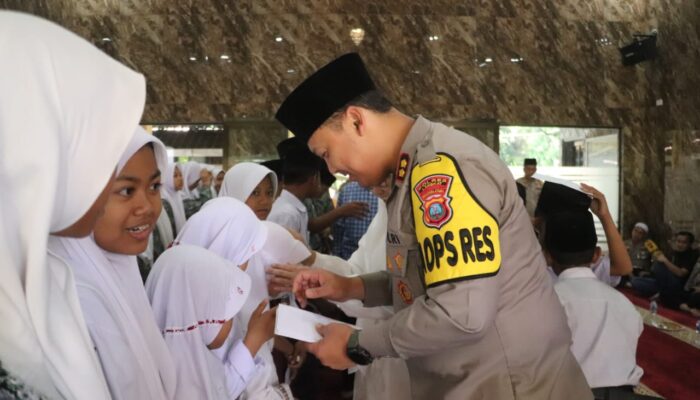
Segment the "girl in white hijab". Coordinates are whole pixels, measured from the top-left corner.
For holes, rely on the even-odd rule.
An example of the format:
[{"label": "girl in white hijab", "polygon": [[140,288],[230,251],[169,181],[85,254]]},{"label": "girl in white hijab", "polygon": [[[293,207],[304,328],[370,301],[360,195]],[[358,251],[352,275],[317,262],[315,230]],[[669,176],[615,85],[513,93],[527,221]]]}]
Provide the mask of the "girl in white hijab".
[{"label": "girl in white hijab", "polygon": [[277,192],[278,180],[276,174],[271,170],[266,167],[259,164],[248,162],[243,162],[235,165],[226,172],[219,196],[220,197],[231,197],[247,204],[261,220],[265,220],[269,214]]},{"label": "girl in white hijab", "polygon": [[[246,326],[253,319],[257,305],[269,298],[265,271],[266,267],[275,263],[301,262],[310,256],[310,252],[301,242],[294,240],[285,228],[270,222],[260,221],[245,204],[231,198],[219,198],[209,201],[187,223],[177,242],[202,246],[229,260],[241,265],[241,260],[248,260],[245,270],[252,282],[251,295],[236,319],[235,329],[231,339],[247,335]],[[257,355],[259,362],[256,373],[251,377],[240,399],[283,399],[293,397],[288,386],[279,384],[272,356],[272,341],[268,341],[260,350]],[[224,346],[224,350],[232,344],[231,340]]]},{"label": "girl in white hijab", "polygon": [[200,174],[202,169],[202,165],[194,161],[187,161],[183,166],[182,173],[184,181],[184,186],[182,192],[181,192],[183,199],[197,199],[199,195],[197,187],[201,178]]},{"label": "girl in white hijab", "polygon": [[[184,186],[182,172],[182,166],[178,163],[169,163],[165,172],[163,180],[164,184],[161,188],[161,195],[163,200],[167,201],[173,212],[174,222],[176,231],[172,233],[176,236],[182,229],[186,221],[186,217],[182,197],[180,193]],[[179,177],[176,179],[176,174]]]},{"label": "girl in white hijab", "polygon": [[0,11],[0,94],[0,137],[0,185],[3,189],[0,205],[0,362],[9,374],[48,398],[109,399],[109,392],[80,309],[72,272],[66,263],[46,249],[49,234],[79,237],[88,235],[107,198],[101,194],[110,188],[115,167],[141,117],[145,100],[145,82],[143,76],[132,71],[107,56],[88,42],[53,23],[21,13]]},{"label": "girl in white hijab", "polygon": [[[213,351],[222,346],[232,327],[232,320],[246,300],[250,291],[250,279],[234,264],[200,247],[182,244],[166,250],[155,264],[145,286],[159,327],[172,354],[177,371],[177,387],[175,399],[236,399],[243,389],[247,375],[255,369],[254,361],[244,343],[240,342],[227,354]],[[258,314],[257,324],[252,329],[262,336],[274,328],[274,313]]]},{"label": "girl in white hijab", "polygon": [[167,154],[163,143],[139,127],[117,165],[117,177],[103,216],[99,218],[93,236],[80,239],[50,237],[49,249],[69,263],[74,273],[81,307],[110,389],[113,399],[171,399],[175,391],[175,370],[169,353],[154,319],[143,285],[136,258],[145,248],[160,212],[160,170],[165,169]]},{"label": "girl in white hijab", "polygon": [[183,189],[181,193],[185,214],[188,219],[197,212],[199,211],[203,204],[208,199],[204,198],[200,199],[200,195],[197,187],[201,179],[200,174],[203,165],[193,161],[189,161],[183,165],[182,171],[183,175],[184,185]]}]

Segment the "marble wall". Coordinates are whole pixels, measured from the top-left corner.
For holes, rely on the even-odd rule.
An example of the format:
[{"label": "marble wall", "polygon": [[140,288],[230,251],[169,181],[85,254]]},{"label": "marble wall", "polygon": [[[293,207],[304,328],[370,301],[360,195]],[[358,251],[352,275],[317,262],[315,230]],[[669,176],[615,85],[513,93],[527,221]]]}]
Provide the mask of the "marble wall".
[{"label": "marble wall", "polygon": [[690,131],[679,130],[667,132],[666,138],[665,195],[665,205],[664,220],[668,226],[668,233],[683,230],[693,232],[700,237],[700,204],[698,193],[700,186],[700,130]]},{"label": "marble wall", "polygon": [[[700,75],[695,72],[700,64],[700,2],[693,0],[433,0],[385,0],[374,2],[339,0],[0,0],[0,8],[18,9],[41,15],[68,27],[148,77],[148,98],[144,119],[155,122],[182,121],[272,121],[273,112],[287,93],[306,76],[335,56],[348,51],[360,51],[378,84],[401,109],[442,121],[489,120],[504,124],[601,126],[619,127],[622,133],[622,221],[626,231],[636,220],[644,220],[660,230],[664,217],[664,145],[667,132],[692,132],[700,128]],[[270,153],[280,131],[250,125],[233,129],[229,155]],[[645,33],[655,28],[659,30],[659,59],[630,67],[622,67],[617,46],[630,41],[633,33]],[[365,30],[364,41],[357,47],[349,36],[353,27]],[[241,143],[253,145],[260,138],[268,147],[259,151]],[[697,198],[697,188],[685,188],[688,198]],[[687,207],[673,212],[688,213]],[[665,206],[677,208],[673,201]]]}]

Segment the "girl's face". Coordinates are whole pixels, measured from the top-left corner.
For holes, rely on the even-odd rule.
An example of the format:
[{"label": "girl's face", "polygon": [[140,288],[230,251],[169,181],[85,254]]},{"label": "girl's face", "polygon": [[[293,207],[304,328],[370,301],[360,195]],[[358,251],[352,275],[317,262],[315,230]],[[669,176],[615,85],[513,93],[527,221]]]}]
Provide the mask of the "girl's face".
[{"label": "girl's face", "polygon": [[221,329],[213,341],[209,344],[207,346],[208,349],[213,350],[220,348],[224,344],[226,339],[229,335],[232,329],[233,319],[229,319],[222,325]]},{"label": "girl's face", "polygon": [[176,190],[182,190],[184,186],[184,183],[181,171],[180,171],[179,167],[176,166],[174,169],[174,185]]},{"label": "girl's face", "polygon": [[153,230],[157,219],[161,211],[160,184],[160,173],[158,169],[152,147],[147,145],[143,147],[132,156],[126,164],[114,183],[106,205],[104,214],[98,219],[95,226],[94,235],[97,244],[103,249],[113,253],[135,255],[142,253],[147,247],[149,237]]},{"label": "girl's face", "polygon": [[273,191],[272,182],[270,176],[268,175],[259,183],[247,199],[245,203],[251,208],[260,220],[265,220],[269,214],[273,203],[275,194]]},{"label": "girl's face", "polygon": [[215,179],[215,188],[217,192],[217,194],[220,190],[225,176],[225,172],[223,171],[222,171],[218,173]]}]

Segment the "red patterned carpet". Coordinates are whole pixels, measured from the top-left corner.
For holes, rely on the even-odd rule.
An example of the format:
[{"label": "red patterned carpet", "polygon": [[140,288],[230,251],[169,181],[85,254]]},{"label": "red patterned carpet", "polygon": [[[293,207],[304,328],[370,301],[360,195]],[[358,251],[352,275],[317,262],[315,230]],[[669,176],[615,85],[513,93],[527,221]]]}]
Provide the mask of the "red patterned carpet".
[{"label": "red patterned carpet", "polygon": [[[637,362],[645,371],[641,382],[669,400],[700,400],[700,349],[654,327],[645,324],[644,330],[639,340],[637,354]],[[691,316],[680,311],[667,309],[659,306],[658,314],[690,328],[694,329],[696,320]],[[637,306],[648,309],[649,301],[638,297],[627,289],[620,290]]]}]

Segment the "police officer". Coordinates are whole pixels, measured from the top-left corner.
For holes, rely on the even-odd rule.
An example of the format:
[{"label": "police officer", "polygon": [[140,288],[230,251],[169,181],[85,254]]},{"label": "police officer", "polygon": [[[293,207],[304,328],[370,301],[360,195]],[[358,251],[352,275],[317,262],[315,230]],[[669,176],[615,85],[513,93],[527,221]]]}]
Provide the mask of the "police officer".
[{"label": "police officer", "polygon": [[397,111],[376,89],[359,55],[352,53],[339,57],[310,76],[285,99],[275,117],[327,163],[332,173],[345,173],[365,187],[379,185],[388,175],[393,174],[393,191],[388,201],[388,223],[386,271],[349,278],[318,269],[300,272],[293,283],[298,300],[321,297],[333,300],[361,299],[366,306],[394,305],[394,317],[359,332],[339,323],[318,327],[324,339],[307,347],[326,365],[339,369],[369,363],[376,357],[400,357],[406,359],[410,374],[412,395],[416,399],[588,399],[593,397],[579,366],[569,350],[571,336],[564,313],[548,278],[545,263],[511,173],[494,152],[471,136],[419,116],[414,118]]}]

